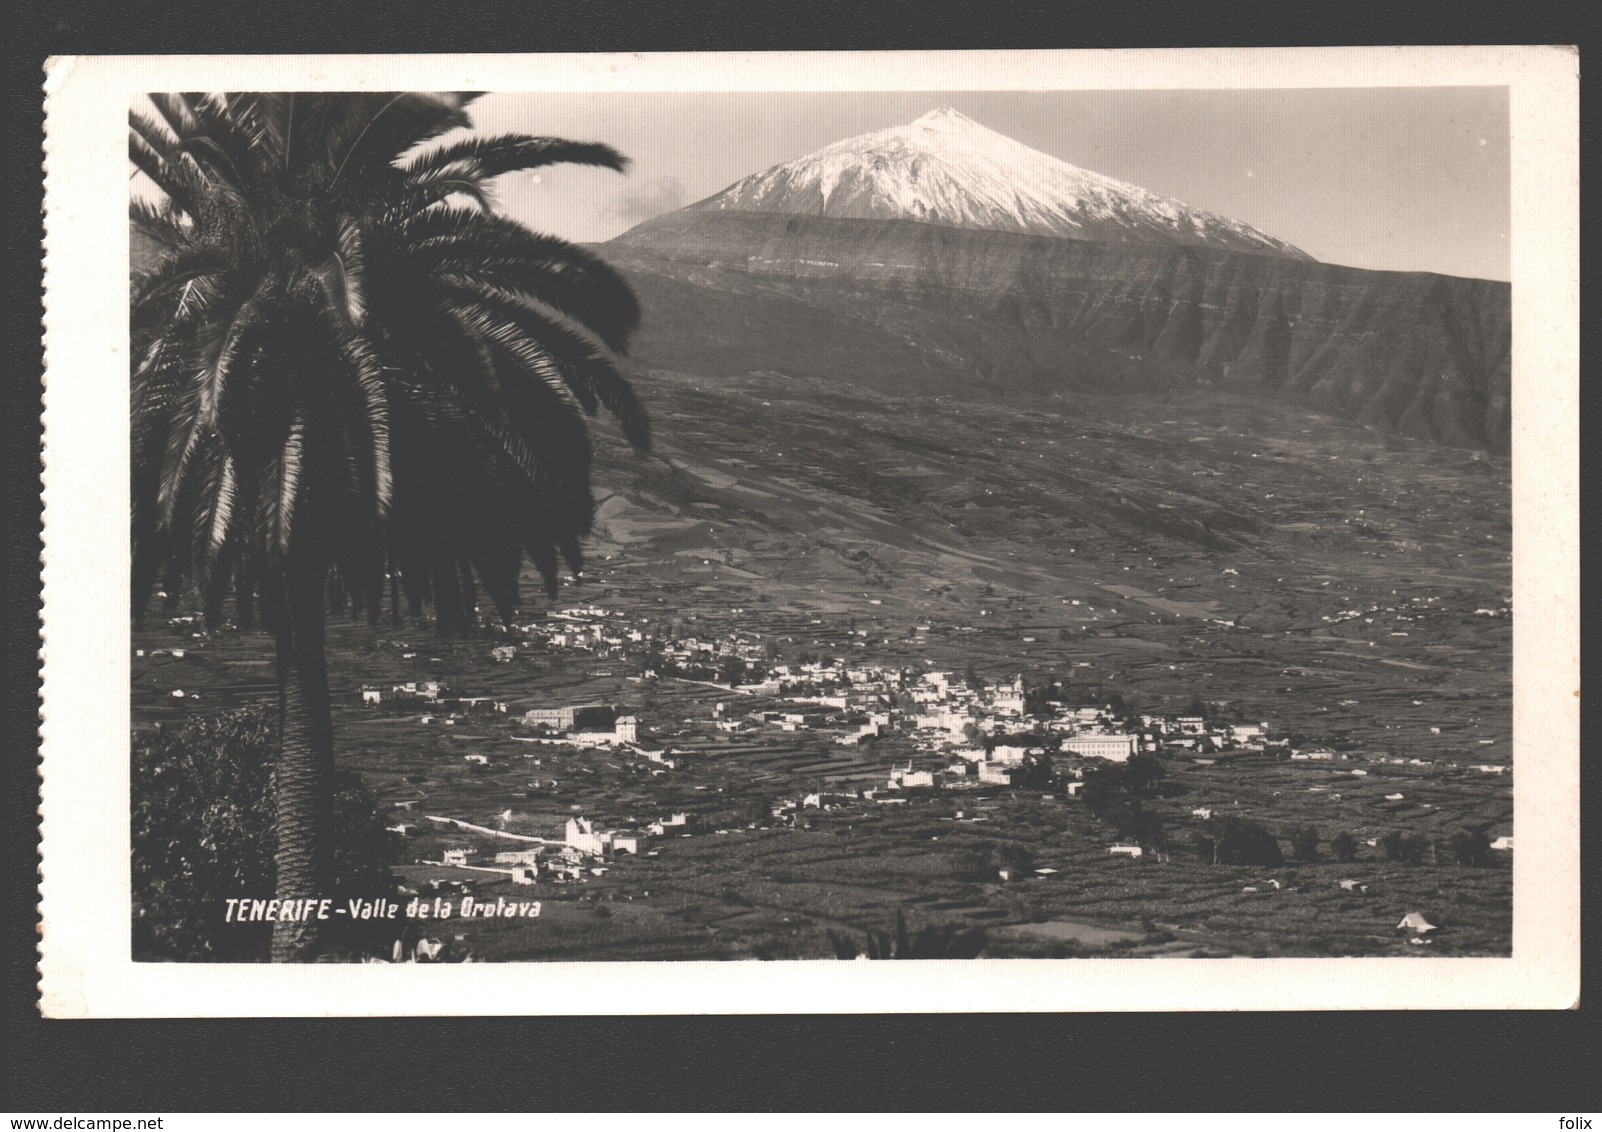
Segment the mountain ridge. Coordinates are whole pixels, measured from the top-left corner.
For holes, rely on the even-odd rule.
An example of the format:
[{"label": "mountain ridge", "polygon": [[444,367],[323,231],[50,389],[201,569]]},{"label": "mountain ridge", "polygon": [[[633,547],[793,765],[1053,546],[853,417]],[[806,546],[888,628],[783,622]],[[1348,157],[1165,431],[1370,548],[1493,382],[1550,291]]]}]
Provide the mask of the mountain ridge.
[{"label": "mountain ridge", "polygon": [[1390,432],[1503,453],[1510,436],[1510,287],[1505,283],[1425,273],[1384,272],[1190,246],[1082,241],[894,221],[684,210],[644,223],[599,248],[641,291],[646,316],[632,356],[642,365],[672,365],[707,373],[770,369],[802,373],[874,373],[874,380],[971,397],[1215,386],[1294,400]]}]

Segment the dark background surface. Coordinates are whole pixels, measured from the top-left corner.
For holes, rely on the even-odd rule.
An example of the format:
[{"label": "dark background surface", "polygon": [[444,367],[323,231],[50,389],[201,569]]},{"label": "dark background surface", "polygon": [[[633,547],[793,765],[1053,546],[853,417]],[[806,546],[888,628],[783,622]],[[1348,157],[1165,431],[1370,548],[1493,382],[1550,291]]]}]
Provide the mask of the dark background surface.
[{"label": "dark background surface", "polygon": [[[1578,3],[1231,3],[1217,6],[1138,2],[913,5],[908,3],[576,2],[331,3],[315,0],[263,4],[83,2],[15,5],[8,15],[8,248],[11,340],[7,406],[9,877],[6,1109],[25,1114],[196,1110],[751,1109],[1402,1110],[1595,1112],[1596,1006],[1559,1014],[1363,1014],[960,1016],[927,1016],[144,1022],[43,1022],[38,1018],[35,970],[39,400],[40,64],[51,53],[345,52],[1098,47],[1581,42]],[[1595,864],[1595,824],[1584,835],[1586,864]]]}]

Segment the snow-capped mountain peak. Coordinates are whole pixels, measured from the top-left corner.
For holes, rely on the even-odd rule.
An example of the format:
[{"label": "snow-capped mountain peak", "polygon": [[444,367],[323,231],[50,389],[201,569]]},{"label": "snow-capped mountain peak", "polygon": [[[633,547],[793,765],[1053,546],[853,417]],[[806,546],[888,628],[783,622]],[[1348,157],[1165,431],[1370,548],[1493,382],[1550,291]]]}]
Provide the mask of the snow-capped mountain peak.
[{"label": "snow-capped mountain peak", "polygon": [[1092,241],[1175,243],[1309,259],[1300,249],[1248,226],[1065,162],[983,126],[948,106],[942,106],[905,125],[848,138],[740,181],[690,208],[917,221],[951,227],[1008,231]]}]

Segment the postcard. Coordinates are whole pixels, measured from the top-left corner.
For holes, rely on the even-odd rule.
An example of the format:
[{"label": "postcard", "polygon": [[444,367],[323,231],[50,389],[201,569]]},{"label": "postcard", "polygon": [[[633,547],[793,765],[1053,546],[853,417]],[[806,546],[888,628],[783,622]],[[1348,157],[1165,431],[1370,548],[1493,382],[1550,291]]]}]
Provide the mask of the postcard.
[{"label": "postcard", "polygon": [[49,1017],[1496,1008],[1570,1009],[1578,1002],[1578,57],[1566,47],[460,56],[67,57],[47,67],[41,992]]}]

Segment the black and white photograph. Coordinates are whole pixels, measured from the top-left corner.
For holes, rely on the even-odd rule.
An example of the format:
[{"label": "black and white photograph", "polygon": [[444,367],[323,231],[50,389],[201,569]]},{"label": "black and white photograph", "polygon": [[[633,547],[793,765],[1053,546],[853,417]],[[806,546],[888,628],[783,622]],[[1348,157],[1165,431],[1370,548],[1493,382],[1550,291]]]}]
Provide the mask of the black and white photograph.
[{"label": "black and white photograph", "polygon": [[[1408,48],[1344,72],[1338,52],[1231,52],[1237,73],[1147,51],[1113,83],[1071,52],[989,54],[988,71],[940,57],[850,56],[808,82],[802,57],[661,60],[633,81],[597,57],[562,82],[518,82],[546,64],[442,68],[391,60],[383,71],[216,66],[120,70],[92,120],[95,207],[121,195],[93,267],[107,348],[93,354],[49,325],[51,367],[82,394],[47,400],[47,457],[84,412],[81,512],[101,548],[52,590],[52,521],[72,510],[47,474],[46,629],[66,592],[96,591],[95,617],[69,612],[59,641],[90,668],[46,665],[45,907],[67,919],[81,872],[115,976],[57,967],[56,1011],[79,1016],[125,980],[208,995],[234,975],[294,997],[273,966],[342,967],[339,986],[403,987],[429,969],[478,964],[474,986],[574,978],[622,987],[711,979],[760,1003],[769,968],[791,1001],[910,978],[842,961],[917,959],[1003,1009],[1076,1008],[1031,985],[1207,985],[1212,1006],[1235,1001],[1188,959],[1293,960],[1228,968],[1264,994],[1401,996],[1435,984],[1435,1005],[1483,1004],[1500,963],[1560,955],[1501,984],[1537,1007],[1577,994],[1577,684],[1572,420],[1566,247],[1541,248],[1573,208],[1519,171],[1519,82],[1556,58],[1529,47],[1467,58]],[[108,778],[71,787],[116,824],[77,844],[64,747],[93,728]]]}]

